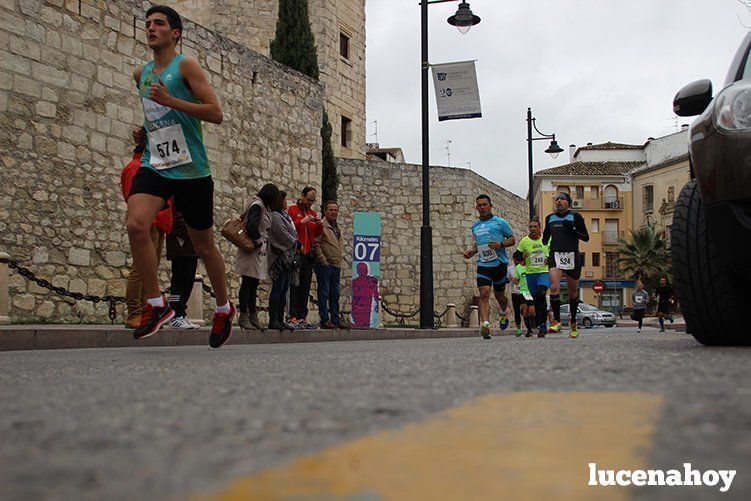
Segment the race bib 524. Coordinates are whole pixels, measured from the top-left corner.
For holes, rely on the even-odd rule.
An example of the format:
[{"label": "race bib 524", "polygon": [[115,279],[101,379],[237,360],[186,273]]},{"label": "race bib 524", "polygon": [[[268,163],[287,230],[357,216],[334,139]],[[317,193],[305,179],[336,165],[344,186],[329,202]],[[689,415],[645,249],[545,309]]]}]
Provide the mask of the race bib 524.
[{"label": "race bib 524", "polygon": [[576,264],[575,261],[575,252],[555,252],[555,260],[556,268],[563,270],[573,270]]}]

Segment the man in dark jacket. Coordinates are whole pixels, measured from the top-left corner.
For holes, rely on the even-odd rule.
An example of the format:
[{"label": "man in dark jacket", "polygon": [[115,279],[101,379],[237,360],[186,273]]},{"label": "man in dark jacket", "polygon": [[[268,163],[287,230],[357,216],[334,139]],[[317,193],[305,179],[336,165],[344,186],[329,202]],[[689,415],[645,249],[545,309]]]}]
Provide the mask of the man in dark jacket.
[{"label": "man in dark jacket", "polygon": [[166,237],[166,254],[167,260],[171,261],[171,286],[169,304],[175,314],[174,318],[169,322],[170,327],[183,330],[196,329],[200,327],[189,320],[186,315],[187,303],[191,294],[195,278],[198,257],[194,250],[185,221],[181,213],[175,211],[172,232]]}]

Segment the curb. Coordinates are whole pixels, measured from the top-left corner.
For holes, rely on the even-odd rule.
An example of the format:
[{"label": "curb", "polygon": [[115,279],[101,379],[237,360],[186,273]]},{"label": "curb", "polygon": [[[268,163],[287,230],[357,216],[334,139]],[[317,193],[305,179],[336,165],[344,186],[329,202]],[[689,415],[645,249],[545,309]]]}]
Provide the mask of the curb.
[{"label": "curb", "polygon": [[[131,330],[120,327],[30,326],[4,326],[0,331],[0,351],[101,348],[192,346],[207,346],[209,329],[205,328],[189,331],[182,331],[163,329],[157,334],[149,338],[137,341],[133,339]],[[410,329],[316,330],[282,331],[273,330],[249,331],[236,328],[227,345],[295,343],[413,339],[479,337],[477,328],[466,328],[431,330]],[[496,331],[493,335],[509,335]]]}]

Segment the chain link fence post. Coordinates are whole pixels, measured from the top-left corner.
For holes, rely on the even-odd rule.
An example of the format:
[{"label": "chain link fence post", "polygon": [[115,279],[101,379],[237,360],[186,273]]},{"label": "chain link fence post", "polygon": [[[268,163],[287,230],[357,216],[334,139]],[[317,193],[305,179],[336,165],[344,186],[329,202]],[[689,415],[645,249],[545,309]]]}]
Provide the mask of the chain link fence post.
[{"label": "chain link fence post", "polygon": [[6,325],[10,324],[9,311],[9,270],[8,263],[10,260],[10,256],[6,253],[0,251],[0,325]]},{"label": "chain link fence post", "polygon": [[457,321],[456,310],[456,305],[450,302],[447,306],[446,316],[446,320],[445,320],[447,328],[454,328],[458,327]]},{"label": "chain link fence post", "polygon": [[186,315],[189,320],[197,325],[201,326],[205,325],[204,315],[203,276],[197,273],[194,278],[194,282],[191,294],[187,304]]},{"label": "chain link fence post", "polygon": [[469,327],[479,327],[479,307],[474,305],[470,307],[469,318]]}]

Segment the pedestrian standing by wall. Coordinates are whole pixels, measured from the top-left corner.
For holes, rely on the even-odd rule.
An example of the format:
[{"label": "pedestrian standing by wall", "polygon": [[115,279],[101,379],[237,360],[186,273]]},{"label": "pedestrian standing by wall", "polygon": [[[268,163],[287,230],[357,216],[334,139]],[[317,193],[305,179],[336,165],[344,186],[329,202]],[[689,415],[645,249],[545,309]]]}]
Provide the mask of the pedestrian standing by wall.
[{"label": "pedestrian standing by wall", "polygon": [[185,220],[179,212],[174,211],[173,225],[172,230],[166,237],[166,259],[171,262],[171,275],[170,294],[168,302],[175,315],[168,325],[172,328],[183,330],[196,329],[200,327],[187,318],[187,303],[191,295],[196,273],[198,257],[193,247]]},{"label": "pedestrian standing by wall", "polygon": [[268,232],[271,225],[271,214],[279,203],[280,191],[276,185],[268,182],[246,205],[245,226],[248,237],[253,241],[255,249],[251,254],[239,246],[237,250],[236,271],[242,278],[239,294],[239,326],[244,329],[261,329],[257,314],[257,291],[260,281],[267,279],[268,262],[267,258]]},{"label": "pedestrian standing by wall", "polygon": [[[125,300],[127,312],[125,326],[134,329],[140,325],[144,299],[141,277],[136,268],[135,260],[131,266],[126,285]],[[158,213],[152,224],[149,235],[155,251],[158,265],[164,244],[165,234],[170,233],[173,223],[172,204],[170,199],[165,208]],[[121,173],[121,185],[123,197],[127,204],[131,189],[133,180],[141,165],[141,159],[145,146],[143,141],[137,143],[131,160],[124,168]]]},{"label": "pedestrian standing by wall", "polygon": [[317,279],[317,295],[320,318],[320,326],[325,329],[340,328],[339,310],[341,267],[343,256],[343,236],[338,223],[339,204],[334,201],[327,201],[324,206],[324,217],[321,234],[316,238],[314,245],[316,260],[315,271]]},{"label": "pedestrian standing by wall", "polygon": [[315,258],[313,251],[313,243],[323,230],[323,223],[312,207],[316,200],[316,190],[309,186],[303,189],[301,198],[294,204],[289,207],[288,212],[294,224],[300,243],[299,283],[291,285],[290,302],[290,322],[298,328],[304,328],[315,329],[317,325],[307,322],[308,304]]},{"label": "pedestrian standing by wall", "polygon": [[650,299],[649,293],[644,290],[642,280],[637,280],[636,289],[632,294],[632,299],[634,319],[638,321],[638,327],[637,332],[640,332],[642,328],[642,323],[645,313],[647,305]]},{"label": "pedestrian standing by wall", "polygon": [[293,330],[294,326],[286,323],[284,317],[285,299],[291,283],[297,279],[297,275],[295,258],[298,239],[294,224],[287,210],[286,192],[281,191],[275,209],[271,215],[271,224],[268,231],[268,249],[269,275],[273,284],[269,297],[269,329],[285,330],[283,329]]}]

